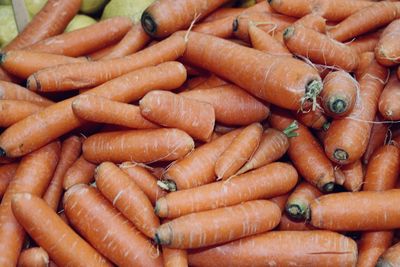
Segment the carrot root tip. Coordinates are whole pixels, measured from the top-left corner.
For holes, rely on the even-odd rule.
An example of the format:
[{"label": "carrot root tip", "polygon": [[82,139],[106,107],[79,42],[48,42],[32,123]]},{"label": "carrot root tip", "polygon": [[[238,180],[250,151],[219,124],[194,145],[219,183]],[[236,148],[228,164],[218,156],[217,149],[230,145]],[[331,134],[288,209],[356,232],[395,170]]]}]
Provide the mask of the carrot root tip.
[{"label": "carrot root tip", "polygon": [[335,188],[335,184],[332,182],[331,182],[324,184],[322,187],[322,191],[326,193],[332,192],[334,189]]},{"label": "carrot root tip", "polygon": [[305,93],[301,100],[301,111],[303,111],[303,105],[309,101],[313,102],[312,103],[312,110],[313,112],[316,108],[317,104],[317,97],[321,92],[323,88],[323,85],[321,80],[311,80],[311,81],[307,83]]},{"label": "carrot root tip", "polygon": [[299,127],[298,128],[298,123],[295,119],[287,128],[283,130],[283,133],[289,138],[298,136],[298,133],[294,131],[296,131]]},{"label": "carrot root tip", "polygon": [[330,101],[329,102],[329,110],[334,113],[336,114],[340,114],[344,113],[347,109],[348,106],[345,100],[339,98],[335,98]]},{"label": "carrot root tip", "polygon": [[174,181],[170,180],[165,180],[161,181],[157,181],[157,185],[164,190],[172,192],[175,191],[177,191],[177,187]]},{"label": "carrot root tip", "polygon": [[26,83],[26,88],[28,88],[30,90],[35,90],[40,91],[41,89],[41,85],[36,78],[34,74],[30,76],[29,76]]},{"label": "carrot root tip", "polygon": [[6,151],[2,148],[0,146],[0,157],[5,157],[6,155]]},{"label": "carrot root tip", "polygon": [[144,30],[150,35],[154,37],[154,36],[157,31],[157,25],[153,18],[147,11],[143,12],[141,19],[141,23]]},{"label": "carrot root tip", "polygon": [[283,38],[286,40],[293,36],[293,35],[295,31],[295,27],[291,26],[290,26],[286,28],[283,33]]},{"label": "carrot root tip", "polygon": [[348,159],[349,157],[348,153],[345,151],[341,149],[336,149],[333,154],[333,156],[336,160],[340,161],[344,161]]},{"label": "carrot root tip", "polygon": [[239,26],[238,18],[236,18],[233,20],[232,27],[233,32],[236,32],[238,30]]},{"label": "carrot root tip", "polygon": [[391,263],[387,262],[382,258],[380,257],[378,260],[377,265],[376,263],[376,267],[394,267]]},{"label": "carrot root tip", "polygon": [[309,208],[307,206],[299,204],[288,204],[286,207],[286,212],[292,219],[299,220],[305,220],[307,217],[308,212]]}]

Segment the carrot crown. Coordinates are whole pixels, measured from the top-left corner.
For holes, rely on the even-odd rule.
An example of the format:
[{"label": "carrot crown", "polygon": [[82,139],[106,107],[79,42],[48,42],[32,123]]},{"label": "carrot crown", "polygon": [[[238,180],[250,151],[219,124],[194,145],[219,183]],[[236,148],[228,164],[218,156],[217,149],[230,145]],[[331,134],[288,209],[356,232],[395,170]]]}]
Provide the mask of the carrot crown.
[{"label": "carrot crown", "polygon": [[311,80],[306,86],[306,92],[304,96],[302,97],[301,102],[301,110],[303,110],[303,106],[309,101],[313,102],[312,103],[312,110],[313,112],[316,108],[317,102],[316,98],[321,92],[323,88],[323,85],[321,80]]},{"label": "carrot crown", "polygon": [[297,137],[298,135],[298,133],[294,131],[296,131],[299,127],[298,128],[298,123],[295,119],[288,127],[283,130],[283,133],[289,138],[293,137]]},{"label": "carrot crown", "polygon": [[143,28],[149,35],[153,37],[156,35],[157,29],[157,25],[150,13],[146,11],[144,11],[141,18],[141,23]]},{"label": "carrot crown", "polygon": [[170,180],[165,180],[161,181],[157,181],[157,185],[164,190],[172,192],[175,191],[177,191],[177,187],[174,181]]}]

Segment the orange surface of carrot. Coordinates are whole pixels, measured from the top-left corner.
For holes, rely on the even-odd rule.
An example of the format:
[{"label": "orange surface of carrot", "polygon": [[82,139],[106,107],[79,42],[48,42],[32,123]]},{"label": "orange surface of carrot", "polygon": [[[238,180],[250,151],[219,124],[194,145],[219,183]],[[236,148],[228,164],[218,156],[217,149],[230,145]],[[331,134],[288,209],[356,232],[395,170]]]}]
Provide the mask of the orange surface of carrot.
[{"label": "orange surface of carrot", "polygon": [[307,15],[297,20],[292,24],[295,25],[300,25],[304,27],[309,28],[321,33],[325,33],[326,31],[326,19],[320,16],[321,15],[313,14],[312,13]]},{"label": "orange surface of carrot", "polygon": [[166,248],[168,247],[163,246],[162,251],[163,257],[164,267],[187,267],[188,265],[187,252],[186,250],[176,249]]},{"label": "orange surface of carrot", "polygon": [[347,45],[351,47],[359,54],[361,54],[365,52],[373,52],[375,48],[378,43],[381,33],[381,32],[377,31],[379,32],[375,32],[368,34],[367,34],[360,36],[353,41],[350,42],[345,45]]},{"label": "orange surface of carrot", "polygon": [[283,231],[298,231],[315,230],[316,228],[312,226],[307,222],[303,220],[294,220],[290,218],[289,217],[288,215],[284,214],[282,214],[281,220],[277,228],[278,230]]},{"label": "orange surface of carrot", "polygon": [[39,111],[44,109],[45,107],[33,102],[26,101],[20,100],[0,100],[0,127],[7,127]]},{"label": "orange surface of carrot", "polygon": [[273,55],[284,56],[292,56],[291,52],[280,42],[278,41],[266,32],[257,27],[254,23],[249,23],[249,27],[248,31],[250,40],[253,48]]},{"label": "orange surface of carrot", "polygon": [[82,156],[81,156],[67,169],[63,178],[63,188],[66,190],[72,186],[76,184],[78,184],[82,183],[87,184],[93,181],[94,180],[94,176],[96,165],[88,161]]},{"label": "orange surface of carrot", "polygon": [[[302,111],[300,110],[296,112],[294,111],[293,113],[295,117],[299,122],[305,126],[315,129],[319,130],[324,129],[326,128],[329,122],[327,117],[323,109],[319,107],[316,107],[315,111],[311,109],[306,111]],[[326,88],[324,88],[323,93],[325,89]]]},{"label": "orange surface of carrot", "polygon": [[305,221],[309,216],[309,207],[312,201],[318,197],[322,195],[322,194],[316,187],[312,185],[307,182],[302,182],[297,185],[293,192],[290,195],[287,201],[285,208],[286,213],[290,218]]},{"label": "orange surface of carrot", "polygon": [[17,267],[45,267],[49,266],[49,261],[50,261],[48,253],[42,248],[40,247],[33,247],[22,251],[19,257]]},{"label": "orange surface of carrot", "polygon": [[319,9],[319,13],[325,18],[329,21],[341,21],[360,10],[373,4],[374,3],[370,1],[348,0],[317,0],[314,4],[315,8]]},{"label": "orange surface of carrot", "polygon": [[385,66],[392,66],[397,65],[400,61],[400,49],[397,41],[400,36],[400,19],[396,19],[389,24],[382,33],[377,44],[375,48],[375,52],[376,60],[381,64]]},{"label": "orange surface of carrot", "polygon": [[8,164],[0,165],[0,199],[2,198],[10,182],[14,177],[15,174],[18,167],[18,163],[12,163]]},{"label": "orange surface of carrot", "polygon": [[1,81],[0,82],[0,99],[5,100],[16,100],[29,101],[44,106],[49,106],[54,103],[53,102],[35,93],[28,90],[25,89],[27,88],[22,87],[17,84],[9,82]]},{"label": "orange surface of carrot", "polygon": [[373,124],[371,131],[370,137],[368,143],[367,149],[363,155],[362,160],[363,164],[368,164],[369,160],[373,153],[376,149],[384,144],[385,140],[390,133],[389,131],[388,133],[389,126],[388,128],[389,125],[385,123],[379,123],[383,121],[382,117],[378,115],[375,119],[376,120],[373,121],[378,122]]},{"label": "orange surface of carrot", "polygon": [[343,186],[349,191],[355,192],[356,191],[360,191],[363,185],[364,179],[364,174],[363,167],[361,161],[362,160],[358,160],[354,162],[346,165],[342,165],[340,169],[344,176],[344,181]]},{"label": "orange surface of carrot", "polygon": [[305,0],[269,0],[268,2],[271,7],[276,11],[279,13],[294,17],[303,17],[311,13],[318,13],[313,4],[313,1]]},{"label": "orange surface of carrot", "polygon": [[387,84],[385,86],[379,98],[378,108],[380,113],[385,119],[390,120],[400,120],[400,109],[399,105],[400,97],[400,82],[396,74],[397,73],[392,73]]}]

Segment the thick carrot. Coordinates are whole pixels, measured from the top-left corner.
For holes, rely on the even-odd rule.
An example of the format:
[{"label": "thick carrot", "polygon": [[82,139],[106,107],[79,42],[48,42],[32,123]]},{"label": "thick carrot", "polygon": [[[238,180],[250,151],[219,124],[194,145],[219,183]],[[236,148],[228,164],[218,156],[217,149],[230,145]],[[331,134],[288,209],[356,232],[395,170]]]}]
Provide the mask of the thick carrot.
[{"label": "thick carrot", "polygon": [[187,267],[188,265],[187,252],[186,250],[177,249],[173,249],[163,246],[162,249],[164,267]]},{"label": "thick carrot", "polygon": [[189,83],[188,85],[189,89],[193,89],[197,90],[204,89],[209,89],[222,86],[224,85],[228,85],[230,84],[216,75],[215,74],[211,74],[211,75],[203,80],[203,82],[199,83],[196,85],[192,85]]},{"label": "thick carrot", "polygon": [[[301,110],[292,112],[297,120],[302,124],[305,126],[318,130],[324,129],[327,127],[328,123],[328,119],[323,109],[318,106],[317,106],[315,110],[309,109],[311,110],[303,111]],[[323,93],[325,90],[324,88]]]},{"label": "thick carrot", "polygon": [[373,121],[378,122],[373,124],[367,148],[362,158],[362,162],[366,165],[368,164],[370,158],[375,150],[379,147],[383,145],[388,134],[389,125],[385,123],[381,123],[383,120],[381,116],[376,116],[375,120]]},{"label": "thick carrot", "polygon": [[281,220],[277,228],[278,230],[283,231],[299,231],[314,230],[317,229],[306,222],[307,221],[301,220],[294,220],[290,218],[289,217],[288,215],[284,214],[282,214]]},{"label": "thick carrot", "polygon": [[348,192],[324,195],[318,198],[311,203],[311,224],[316,227],[329,230],[340,231],[347,231],[390,230],[400,227],[400,214],[397,203],[400,198],[400,189],[393,189],[382,192],[363,191],[361,192]]},{"label": "thick carrot", "polygon": [[366,76],[366,72],[373,61],[374,61],[375,57],[374,53],[368,52],[367,52],[360,54],[360,56],[359,65],[355,72],[355,76],[358,82],[365,74]]},{"label": "thick carrot", "polygon": [[319,76],[313,68],[305,63],[295,59],[284,57],[271,56],[257,50],[241,46],[229,41],[199,33],[191,32],[189,38],[184,56],[185,60],[196,66],[201,67],[210,71],[221,77],[229,80],[256,96],[273,104],[293,110],[298,110],[305,99],[311,99],[318,95],[322,88],[322,84]]},{"label": "thick carrot", "polygon": [[77,234],[66,224],[62,220],[40,197],[27,193],[16,193],[12,199],[12,210],[18,221],[32,238],[48,253],[50,257],[57,265],[62,266],[112,266],[107,260]]},{"label": "thick carrot", "polygon": [[184,131],[194,138],[203,141],[209,140],[213,131],[215,123],[215,114],[213,106],[211,104],[193,99],[184,97],[180,95],[165,91],[154,90],[148,93],[139,101],[139,105],[141,113],[147,119],[165,127],[176,128],[180,129]]},{"label": "thick carrot", "polygon": [[[159,126],[146,119],[141,115],[139,106],[113,101],[103,97],[92,95],[81,95],[72,102],[72,108],[75,115],[82,119],[95,122],[112,124],[124,126],[129,128],[146,129],[159,128]],[[118,116],[114,115],[118,114]]]},{"label": "thick carrot", "polygon": [[202,22],[209,22],[232,16],[236,16],[235,17],[239,15],[244,11],[247,9],[245,8],[235,8],[225,7],[221,7],[216,10],[203,19]]},{"label": "thick carrot", "polygon": [[281,211],[283,213],[287,200],[290,194],[289,193],[283,194],[279,196],[267,199],[275,203],[276,204],[277,204]]},{"label": "thick carrot", "polygon": [[72,186],[76,184],[78,184],[82,183],[87,184],[93,181],[94,180],[94,176],[96,165],[88,161],[82,156],[80,156],[67,170],[63,178],[63,188],[66,190]]},{"label": "thick carrot", "polygon": [[162,266],[162,258],[156,256],[156,250],[146,238],[139,232],[135,228],[124,216],[115,209],[109,201],[105,198],[94,188],[84,184],[80,184],[72,187],[65,193],[63,202],[66,214],[70,222],[91,245],[113,262],[119,266]]},{"label": "thick carrot", "polygon": [[206,22],[200,23],[194,26],[192,30],[196,32],[207,34],[215,36],[222,38],[227,38],[231,37],[233,33],[232,28],[232,23],[236,17],[237,16],[234,15],[230,16],[209,22]]},{"label": "thick carrot", "polygon": [[27,192],[41,197],[45,191],[49,183],[57,164],[59,154],[60,146],[59,142],[54,142],[24,157],[21,161],[12,180],[8,186],[1,203],[0,208],[0,266],[16,266],[18,258],[24,240],[25,234],[24,230],[17,220],[11,209],[11,200],[16,193]]},{"label": "thick carrot", "polygon": [[40,11],[21,33],[18,34],[4,49],[4,51],[15,50],[21,49],[36,43],[49,37],[62,33],[68,24],[80,9],[82,0],[63,1],[55,0],[49,0]]},{"label": "thick carrot", "polygon": [[382,91],[388,74],[388,70],[380,65],[374,59],[366,70],[364,75],[359,79],[360,91],[358,99],[351,113],[346,117],[332,121],[324,141],[326,155],[334,162],[341,164],[349,164],[361,158],[367,147],[372,125],[373,124],[369,122],[374,120],[378,106],[378,98]]},{"label": "thick carrot", "polygon": [[16,100],[29,101],[44,106],[49,106],[54,103],[53,102],[35,93],[30,91],[25,88],[18,85],[10,82],[0,81],[0,99],[5,100]]},{"label": "thick carrot", "polygon": [[303,17],[307,15],[307,14],[314,13],[318,14],[318,6],[314,6],[314,1],[306,0],[268,0],[269,5],[276,11],[279,13],[290,16],[295,17]]},{"label": "thick carrot", "polygon": [[[125,57],[102,61],[68,64],[42,70],[32,75],[28,78],[27,85],[28,89],[34,90],[49,91],[55,90],[57,91],[84,88],[88,88],[99,85],[129,72],[148,66],[156,65],[167,61],[174,60],[184,53],[186,47],[184,37],[174,35],[150,47],[133,54]],[[85,78],[90,76],[90,79]]]},{"label": "thick carrot", "polygon": [[18,167],[18,163],[10,163],[8,164],[0,165],[0,199],[2,198],[10,182],[13,178],[15,174]]},{"label": "thick carrot", "polygon": [[400,18],[391,22],[385,29],[382,33],[377,44],[375,48],[375,52],[376,60],[381,64],[385,66],[392,66],[397,65],[400,61],[400,49],[398,46],[397,41],[400,35]]},{"label": "thick carrot", "polygon": [[[382,254],[384,252],[391,246],[393,237],[393,231],[376,231],[374,232],[364,232],[362,235],[359,246],[359,254],[357,263],[357,267],[373,267],[377,266],[378,267],[382,265],[377,264],[378,259]],[[390,266],[389,264],[385,266]]]},{"label": "thick carrot", "polygon": [[257,27],[255,23],[249,23],[249,27],[248,32],[252,47],[256,49],[273,55],[284,56],[292,57],[292,55],[289,50],[285,46],[270,35],[266,32]]},{"label": "thick carrot", "polygon": [[323,108],[328,115],[332,117],[342,117],[348,115],[352,110],[356,102],[356,99],[359,88],[359,84],[349,73],[340,70],[340,71],[331,72],[327,74],[323,81],[324,83],[324,88],[320,95]]},{"label": "thick carrot", "polygon": [[0,67],[0,82],[2,81],[11,82],[13,79],[10,74],[9,74],[4,70]]},{"label": "thick carrot", "polygon": [[[0,155],[5,156],[17,157],[28,153],[42,146],[60,136],[84,124],[84,122],[74,115],[71,105],[75,98],[70,98],[53,105],[9,127],[0,137]],[[181,63],[173,62],[167,62],[155,67],[148,67],[127,74],[86,92],[85,94],[91,94],[105,97],[115,101],[126,102],[134,101],[140,99],[147,91],[155,89],[164,89],[164,90],[177,88],[183,83],[186,78],[186,71]]]},{"label": "thick carrot", "polygon": [[120,168],[125,172],[146,195],[154,206],[156,201],[160,198],[166,195],[166,191],[163,191],[157,184],[158,179],[148,171],[144,168],[136,164],[128,163],[130,162],[126,162],[119,165]]},{"label": "thick carrot", "polygon": [[4,53],[0,53],[0,66],[10,73],[24,79],[28,78],[32,74],[40,70],[45,68],[63,64],[82,62],[87,62],[87,58],[84,57],[76,58],[59,55],[56,55],[43,52],[34,52],[26,50],[16,50],[10,51]]},{"label": "thick carrot", "polygon": [[[278,206],[273,202],[266,200],[255,200],[242,203],[237,205],[184,215],[178,218],[163,224],[157,229],[154,240],[158,244],[173,248],[196,248],[219,244],[241,238],[251,235],[265,232],[272,229],[280,223],[281,212]],[[225,228],[220,228],[222,224]]]},{"label": "thick carrot", "polygon": [[320,16],[321,15],[313,14],[312,13],[307,15],[306,15],[299,19],[294,22],[293,25],[300,25],[306,28],[309,28],[321,33],[325,33],[326,31],[326,19]]},{"label": "thick carrot", "polygon": [[154,237],[156,229],[159,227],[160,223],[156,215],[154,214],[152,204],[145,194],[126,173],[121,170],[114,164],[110,162],[104,162],[96,168],[95,178],[96,182],[96,186],[99,190],[112,204],[119,211],[129,220],[134,224],[137,229],[150,238]]},{"label": "thick carrot", "polygon": [[[297,170],[303,178],[313,185],[314,185],[323,192],[329,192],[333,190],[335,178],[332,164],[326,156],[321,146],[308,129],[308,128],[298,123],[298,128],[296,131],[297,135],[289,139],[289,143],[288,154]],[[293,119],[290,114],[286,113],[285,111],[276,109],[270,116],[270,124],[275,128],[282,131],[292,123]],[[312,166],[309,162],[313,162]]]},{"label": "thick carrot", "polygon": [[381,34],[380,30],[375,32],[371,33],[360,36],[353,41],[347,44],[345,44],[351,47],[359,54],[361,54],[365,52],[373,52],[378,43]]},{"label": "thick carrot", "polygon": [[341,21],[360,10],[373,4],[374,3],[369,1],[349,0],[317,0],[314,5],[318,6],[320,11],[320,15],[327,19],[329,21]]},{"label": "thick carrot", "polygon": [[87,58],[91,60],[96,61],[101,59],[108,54],[116,47],[118,43],[114,43],[116,44],[113,44],[98,50],[87,55],[86,56]]},{"label": "thick carrot", "polygon": [[309,207],[312,201],[318,197],[322,195],[322,194],[316,187],[312,185],[307,182],[302,182],[297,185],[293,192],[290,195],[287,201],[285,208],[286,213],[289,217],[293,219],[305,221],[309,216],[309,211],[310,213]]},{"label": "thick carrot", "polygon": [[187,189],[195,187],[215,181],[215,163],[220,156],[232,142],[235,137],[239,134],[240,130],[235,130],[224,135],[198,148],[179,161],[169,167],[164,175],[164,180],[159,185],[165,190],[172,191]]},{"label": "thick carrot", "polygon": [[363,167],[361,161],[362,160],[358,160],[354,162],[346,165],[342,165],[340,169],[344,176],[344,182],[343,184],[344,188],[351,192],[360,191],[363,184],[364,178],[364,174]]},{"label": "thick carrot", "polygon": [[327,267],[350,267],[355,266],[357,259],[357,245],[353,240],[340,234],[328,231],[273,231],[268,233],[258,235],[246,238],[233,242],[199,251],[195,251],[189,254],[189,264],[192,266],[217,267],[225,266],[236,267],[257,267],[268,266],[290,267],[295,263],[299,266],[316,267],[324,266]]},{"label": "thick carrot", "polygon": [[20,267],[44,267],[49,266],[49,261],[50,261],[48,253],[42,248],[40,247],[33,247],[22,251],[19,257],[17,266]]},{"label": "thick carrot", "polygon": [[388,82],[384,88],[379,98],[378,108],[380,113],[385,119],[390,120],[400,120],[400,108],[398,104],[400,100],[400,82],[395,72],[391,74]]},{"label": "thick carrot", "polygon": [[378,261],[376,265],[376,267],[396,266],[400,264],[400,242],[397,243],[388,249],[380,256]]},{"label": "thick carrot", "polygon": [[161,217],[175,218],[186,214],[234,205],[247,201],[265,198],[263,199],[279,196],[288,192],[294,187],[298,179],[298,175],[295,169],[291,165],[284,163],[276,162],[257,169],[251,172],[243,174],[230,180],[217,182],[190,189],[170,193],[157,201],[155,209],[156,214]]},{"label": "thick carrot", "polygon": [[345,45],[331,39],[327,36],[312,29],[299,25],[287,27],[283,34],[283,37],[286,45],[291,52],[308,58],[314,63],[332,66],[336,68],[340,68],[347,71],[351,71],[357,68],[359,59],[357,53],[352,49]]},{"label": "thick carrot", "polygon": [[20,100],[0,100],[0,127],[7,127],[39,111],[44,109],[45,107],[33,102],[26,101]]},{"label": "thick carrot", "polygon": [[57,210],[62,193],[64,177],[67,171],[78,158],[81,151],[81,139],[76,136],[72,136],[63,141],[61,149],[60,158],[50,183],[46,191],[43,196],[43,198],[46,202],[53,210]]},{"label": "thick carrot", "polygon": [[214,108],[216,121],[228,125],[245,125],[264,120],[269,114],[269,108],[261,102],[239,87],[232,84],[228,84],[207,89],[205,89],[211,81],[207,80],[199,85],[193,90],[185,91],[179,94],[182,96],[211,104]]}]

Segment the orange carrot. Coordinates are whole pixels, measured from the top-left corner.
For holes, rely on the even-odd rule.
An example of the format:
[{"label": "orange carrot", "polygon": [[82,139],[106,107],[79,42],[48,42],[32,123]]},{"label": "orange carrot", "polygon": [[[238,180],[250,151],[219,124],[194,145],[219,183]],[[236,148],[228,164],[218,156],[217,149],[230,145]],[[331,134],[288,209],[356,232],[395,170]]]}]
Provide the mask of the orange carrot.
[{"label": "orange carrot", "polygon": [[0,81],[4,81],[11,82],[13,79],[10,74],[9,74],[0,67]]},{"label": "orange carrot", "polygon": [[202,22],[209,22],[232,16],[236,16],[235,17],[239,15],[244,11],[247,9],[245,8],[235,8],[225,7],[221,7],[216,10],[203,19]]},{"label": "orange carrot", "polygon": [[240,175],[227,181],[221,181],[185,190],[170,193],[158,200],[155,209],[156,214],[160,217],[174,218],[194,212],[196,212],[234,205],[247,201],[265,198],[263,199],[279,196],[288,192],[294,187],[298,179],[298,175],[295,169],[291,165],[284,163],[276,162],[257,169],[251,172]]},{"label": "orange carrot", "polygon": [[[12,211],[19,222],[27,232],[49,255],[52,260],[59,266],[81,266],[83,261],[86,266],[113,266],[107,260],[85,241],[66,224],[63,221],[40,197],[27,193],[18,193],[13,196],[11,205]],[[91,207],[93,210],[96,206]],[[102,231],[104,233],[109,231]]]},{"label": "orange carrot", "polygon": [[73,18],[79,10],[81,5],[81,0],[64,1],[54,0],[49,0],[22,32],[17,35],[4,49],[4,51],[15,50],[27,47],[40,41],[63,32],[67,25]]},{"label": "orange carrot", "polygon": [[196,32],[207,34],[215,36],[222,38],[227,38],[231,37],[233,33],[232,30],[232,23],[236,17],[237,16],[234,15],[230,16],[209,22],[206,22],[200,23],[194,26],[192,30]]},{"label": "orange carrot", "polygon": [[266,52],[273,55],[285,56],[289,56],[291,57],[292,55],[287,48],[274,38],[266,32],[257,27],[254,23],[249,23],[249,27],[248,31],[250,40],[253,47],[254,48],[261,51]]},{"label": "orange carrot", "polygon": [[283,194],[279,196],[267,199],[273,202],[278,205],[279,209],[280,207],[281,212],[283,212],[288,198],[290,194],[288,192],[287,194]]},{"label": "orange carrot", "polygon": [[85,56],[90,60],[96,61],[101,59],[108,54],[116,47],[118,43],[114,43],[116,44],[113,44],[98,50],[87,55]]},{"label": "orange carrot", "polygon": [[45,191],[50,181],[57,163],[59,154],[60,146],[59,142],[54,142],[24,157],[21,161],[12,180],[8,186],[1,203],[0,208],[0,266],[16,266],[19,254],[23,244],[25,233],[20,223],[16,218],[11,209],[11,200],[16,193],[27,192],[41,197]]},{"label": "orange carrot", "polygon": [[326,31],[326,19],[316,14],[308,14],[297,20],[292,24],[295,25],[300,25],[306,28],[309,28],[321,33],[325,33]]},{"label": "orange carrot", "polygon": [[[158,228],[154,239],[156,243],[173,248],[196,248],[219,244],[270,230],[277,226],[280,220],[281,214],[278,206],[273,202],[266,200],[254,200],[233,206],[221,208],[185,215],[163,224]],[[224,228],[220,227],[224,224]]]},{"label": "orange carrot", "polygon": [[66,190],[72,186],[76,184],[78,184],[82,183],[87,184],[93,181],[94,179],[94,174],[96,166],[96,165],[89,162],[82,156],[80,156],[67,170],[63,178],[63,188]]},{"label": "orange carrot", "polygon": [[368,52],[367,52],[360,54],[360,56],[359,65],[355,72],[355,76],[358,82],[365,74],[368,69],[368,68],[374,60],[375,58],[375,57],[374,53]]},{"label": "orange carrot", "polygon": [[351,192],[360,191],[363,184],[364,178],[363,166],[360,160],[358,160],[354,162],[343,166],[341,166],[340,170],[341,170],[344,176],[344,182],[343,184],[344,188]]},{"label": "orange carrot", "polygon": [[187,252],[186,250],[177,249],[173,249],[163,246],[162,249],[163,257],[164,267],[187,267],[188,265]]},{"label": "orange carrot", "polygon": [[43,106],[49,106],[54,103],[53,102],[35,93],[30,91],[25,88],[18,85],[10,82],[0,81],[0,99],[5,100],[17,100],[28,101],[36,103]]},{"label": "orange carrot", "polygon": [[400,244],[399,242],[397,243],[385,251],[380,257],[376,265],[377,267],[394,266],[398,265],[400,262]]},{"label": "orange carrot", "polygon": [[13,178],[18,167],[18,164],[16,163],[10,163],[8,164],[0,165],[0,199],[2,198],[10,182]]},{"label": "orange carrot", "polygon": [[[296,119],[297,120],[304,125],[311,128],[319,130],[324,129],[327,127],[328,123],[328,119],[323,109],[319,107],[316,107],[315,111],[311,109],[306,111],[302,111],[300,110],[296,112],[294,110],[293,113]],[[323,91],[324,92],[325,91],[325,87]]]},{"label": "orange carrot", "polygon": [[[359,254],[357,263],[357,267],[376,267],[374,266],[380,267],[379,263],[377,264],[378,259],[382,254],[384,252],[391,246],[393,237],[393,231],[377,231],[373,232],[364,232],[362,235],[359,246]],[[390,266],[389,264],[385,266]]]},{"label": "orange carrot", "polygon": [[35,103],[21,100],[0,100],[0,127],[7,127],[39,111],[44,109],[44,107]]},{"label": "orange carrot", "polygon": [[213,106],[211,104],[184,97],[170,92],[154,90],[146,94],[139,102],[140,111],[143,116],[149,120],[161,125],[168,127],[181,129],[194,138],[203,141],[209,140],[213,131],[215,122],[215,114]]},{"label": "orange carrot", "polygon": [[372,5],[373,3],[369,1],[349,0],[318,0],[313,4],[320,10],[319,14],[329,21],[341,21],[345,19],[355,13],[364,8]]},{"label": "orange carrot", "polygon": [[382,33],[377,44],[375,48],[375,52],[376,60],[381,64],[385,66],[392,66],[397,65],[400,61],[400,50],[398,47],[397,41],[399,37],[400,29],[400,18],[390,23],[385,29]]},{"label": "orange carrot", "polygon": [[284,214],[282,214],[281,220],[277,228],[278,230],[283,231],[298,231],[315,230],[316,228],[310,225],[305,221],[304,220],[298,221],[300,220],[294,220],[290,218],[289,217],[288,215]]},{"label": "orange carrot", "polygon": [[351,47],[359,54],[361,54],[365,52],[373,52],[378,43],[381,33],[380,31],[379,31],[371,33],[360,36],[353,41],[345,45],[347,45]]},{"label": "orange carrot", "polygon": [[392,73],[390,77],[388,82],[384,88],[379,98],[378,108],[380,113],[385,119],[392,120],[400,120],[400,109],[399,105],[400,97],[400,82],[396,74],[397,73]]},{"label": "orange carrot", "polygon": [[40,247],[33,247],[22,251],[19,257],[17,267],[44,267],[49,266],[49,261],[50,261],[48,253],[42,248]]},{"label": "orange carrot", "polygon": [[[159,128],[159,126],[146,119],[141,115],[139,107],[134,105],[122,103],[115,101],[113,101],[103,97],[92,95],[81,95],[72,102],[72,108],[75,115],[85,120],[101,123],[106,123],[119,125],[131,128],[144,129]],[[118,113],[118,117],[114,115]]]},{"label": "orange carrot", "polygon": [[373,121],[378,122],[373,124],[367,148],[364,154],[363,153],[362,161],[365,165],[368,164],[370,158],[374,151],[379,147],[383,145],[387,136],[389,127],[388,128],[388,124],[384,123],[379,123],[383,121],[382,117],[378,114],[375,119],[376,120]]},{"label": "orange carrot", "polygon": [[314,1],[304,0],[268,0],[269,5],[276,11],[279,13],[290,16],[295,17],[303,17],[307,15],[307,14],[314,13],[318,14],[318,6],[314,6]]},{"label": "orange carrot", "polygon": [[[209,89],[226,85],[228,85],[230,84],[216,75],[214,74],[212,74],[202,82],[193,87],[189,86],[189,89],[193,89],[197,90],[204,89]],[[222,104],[221,102],[220,104]]]}]

